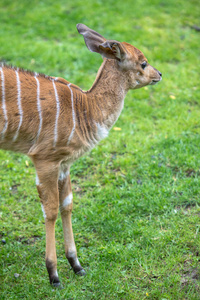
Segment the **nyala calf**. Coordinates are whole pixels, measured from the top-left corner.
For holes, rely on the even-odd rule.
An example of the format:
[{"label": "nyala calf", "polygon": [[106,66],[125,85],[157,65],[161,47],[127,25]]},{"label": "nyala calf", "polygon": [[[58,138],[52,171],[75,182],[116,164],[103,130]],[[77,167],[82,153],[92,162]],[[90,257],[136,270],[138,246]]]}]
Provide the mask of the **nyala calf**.
[{"label": "nyala calf", "polygon": [[77,86],[64,79],[52,77],[2,65],[0,69],[0,97],[1,101],[0,114],[0,149],[17,151],[28,155],[33,162],[36,170],[36,183],[41,202],[45,220],[46,234],[46,265],[51,285],[59,286],[60,282],[57,271],[57,262],[55,240],[55,224],[59,209],[61,214],[64,234],[65,248],[65,254],[74,272],[79,275],[85,275],[85,272],[78,259],[73,235],[71,219],[72,207],[72,192],[70,178],[70,165],[86,152],[91,149],[100,141],[107,136],[109,131],[118,118],[123,108],[125,96],[129,89],[137,89],[149,85],[154,85],[162,80],[162,74],[149,64],[142,52],[130,44],[106,39],[98,33],[82,24],[77,24],[78,33],[83,35],[87,47],[90,51],[98,53],[104,58],[92,87],[86,92]]}]

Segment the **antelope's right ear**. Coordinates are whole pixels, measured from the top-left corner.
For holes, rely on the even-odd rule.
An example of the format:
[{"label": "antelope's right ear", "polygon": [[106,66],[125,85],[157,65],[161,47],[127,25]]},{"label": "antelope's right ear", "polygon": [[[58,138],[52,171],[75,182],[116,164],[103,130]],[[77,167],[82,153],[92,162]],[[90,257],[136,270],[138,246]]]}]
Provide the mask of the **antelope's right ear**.
[{"label": "antelope's right ear", "polygon": [[89,28],[86,25],[82,24],[77,24],[77,29],[79,33],[83,35],[86,45],[91,52],[95,52],[99,53],[104,57],[105,57],[109,59],[115,59],[121,61],[126,57],[127,53],[125,48],[122,43],[112,40],[107,40],[102,36],[100,34]]},{"label": "antelope's right ear", "polygon": [[96,52],[101,54],[100,52],[99,45],[105,42],[106,40],[105,38],[98,33],[86,26],[87,25],[81,24],[77,24],[77,29],[79,33],[83,35],[85,42],[86,45],[88,49],[92,52]]}]

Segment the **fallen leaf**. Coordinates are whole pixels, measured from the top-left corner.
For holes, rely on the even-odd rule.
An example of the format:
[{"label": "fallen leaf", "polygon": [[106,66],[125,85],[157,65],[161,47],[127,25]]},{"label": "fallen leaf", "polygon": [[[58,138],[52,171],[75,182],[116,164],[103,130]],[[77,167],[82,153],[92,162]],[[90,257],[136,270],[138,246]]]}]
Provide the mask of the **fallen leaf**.
[{"label": "fallen leaf", "polygon": [[113,130],[118,131],[120,131],[122,129],[118,127],[114,127]]}]

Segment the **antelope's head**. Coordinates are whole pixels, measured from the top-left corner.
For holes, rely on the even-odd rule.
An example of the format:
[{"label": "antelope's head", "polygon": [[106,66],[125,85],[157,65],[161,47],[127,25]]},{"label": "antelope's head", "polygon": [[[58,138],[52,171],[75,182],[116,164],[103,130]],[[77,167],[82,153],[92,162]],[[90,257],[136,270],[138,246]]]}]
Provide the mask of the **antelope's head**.
[{"label": "antelope's head", "polygon": [[118,68],[126,79],[128,89],[135,89],[143,87],[147,85],[154,85],[162,80],[162,73],[149,64],[146,58],[142,52],[138,49],[130,44],[123,42],[122,43],[114,40],[107,40],[102,36],[98,33],[93,30],[82,24],[78,24],[77,27],[79,33],[83,35],[85,42],[87,46],[90,51],[100,53],[104,57],[108,59],[112,59],[116,60]]}]

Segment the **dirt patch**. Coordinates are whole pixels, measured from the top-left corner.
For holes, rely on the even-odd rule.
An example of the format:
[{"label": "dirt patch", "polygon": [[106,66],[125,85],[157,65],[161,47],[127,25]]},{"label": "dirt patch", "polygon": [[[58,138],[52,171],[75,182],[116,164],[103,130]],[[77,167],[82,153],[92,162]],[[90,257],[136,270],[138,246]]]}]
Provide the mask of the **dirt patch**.
[{"label": "dirt patch", "polygon": [[194,177],[192,178],[197,177],[200,175],[199,169],[198,171],[197,171],[193,169],[189,168],[190,169],[185,170],[186,177]]},{"label": "dirt patch", "polygon": [[198,290],[200,290],[200,270],[196,267],[197,268],[192,268],[189,262],[187,261],[185,264],[183,273],[181,277],[181,284],[183,288],[188,286],[191,285],[195,285],[195,288]]},{"label": "dirt patch", "polygon": [[29,238],[24,237],[20,237],[16,238],[16,240],[23,244],[29,244],[27,245],[31,244],[34,244],[38,239],[42,239],[41,238],[40,236],[33,236]]},{"label": "dirt patch", "polygon": [[18,191],[18,187],[21,185],[19,184],[15,184],[11,186],[13,187],[10,188],[10,190],[12,194],[16,194]]}]

